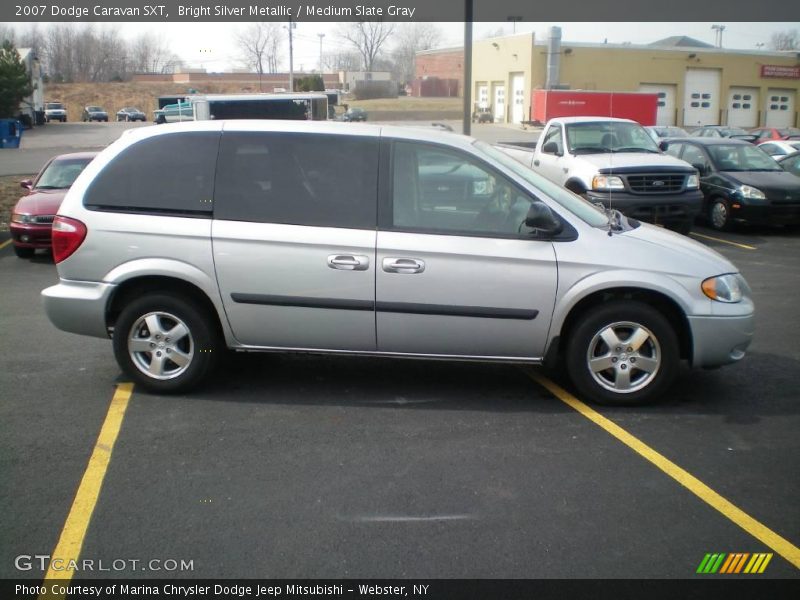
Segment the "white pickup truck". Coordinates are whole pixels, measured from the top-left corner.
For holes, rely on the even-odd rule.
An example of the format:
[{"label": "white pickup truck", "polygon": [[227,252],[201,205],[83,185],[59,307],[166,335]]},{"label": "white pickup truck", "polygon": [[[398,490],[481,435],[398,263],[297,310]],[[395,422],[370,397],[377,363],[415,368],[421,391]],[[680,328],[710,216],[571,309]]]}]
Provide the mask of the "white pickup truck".
[{"label": "white pickup truck", "polygon": [[643,127],[634,121],[605,117],[563,117],[548,121],[534,149],[505,144],[497,145],[500,149],[540,174],[593,202],[618,210],[629,217],[662,225],[683,233],[688,233],[696,216],[700,213],[703,198],[696,169],[687,163],[663,153]]}]

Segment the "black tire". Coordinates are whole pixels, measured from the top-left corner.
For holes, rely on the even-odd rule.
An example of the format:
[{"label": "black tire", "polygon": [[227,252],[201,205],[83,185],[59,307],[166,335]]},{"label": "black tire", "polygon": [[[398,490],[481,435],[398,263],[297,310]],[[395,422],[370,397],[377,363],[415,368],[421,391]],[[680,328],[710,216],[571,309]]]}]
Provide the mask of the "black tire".
[{"label": "black tire", "polygon": [[[136,384],[151,392],[163,394],[186,392],[201,383],[212,371],[216,363],[222,347],[215,321],[215,317],[193,302],[181,296],[165,293],[148,295],[135,299],[123,308],[115,324],[113,342],[115,358],[122,369]],[[188,333],[172,341],[167,334],[180,322]],[[151,331],[143,319],[148,315],[156,315],[158,327],[162,327],[160,333]],[[160,359],[162,378],[147,374],[144,369],[149,366],[157,367],[154,361]],[[129,350],[129,339],[143,346],[154,347],[153,352]],[[185,361],[188,354],[188,361],[183,365],[173,362],[170,357],[181,356]],[[158,359],[154,356],[159,352],[163,352]]]},{"label": "black tire", "polygon": [[[571,380],[582,396],[599,404],[608,405],[628,405],[643,404],[654,401],[668,389],[676,376],[680,359],[677,335],[664,315],[650,305],[631,300],[616,300],[592,309],[581,317],[567,342],[566,353],[566,366]],[[609,331],[620,345],[612,348],[606,341]],[[628,380],[628,391],[615,391],[614,386],[624,386],[626,373]],[[593,356],[598,370],[592,369],[590,361]],[[600,368],[606,361],[610,366],[600,372]],[[647,363],[649,369],[639,368]],[[634,341],[638,334],[640,342]]]},{"label": "black tire", "polygon": [[714,229],[720,231],[727,231],[731,229],[732,222],[731,219],[731,210],[730,203],[726,199],[719,197],[715,197],[710,200],[708,204],[708,212],[707,219],[710,226]]},{"label": "black tire", "polygon": [[21,247],[14,244],[14,251],[17,257],[22,258],[30,258],[34,256],[35,250],[34,248],[26,247]]},{"label": "black tire", "polygon": [[683,235],[689,235],[692,230],[693,226],[693,222],[691,219],[687,219],[684,221],[669,224],[667,228]]}]

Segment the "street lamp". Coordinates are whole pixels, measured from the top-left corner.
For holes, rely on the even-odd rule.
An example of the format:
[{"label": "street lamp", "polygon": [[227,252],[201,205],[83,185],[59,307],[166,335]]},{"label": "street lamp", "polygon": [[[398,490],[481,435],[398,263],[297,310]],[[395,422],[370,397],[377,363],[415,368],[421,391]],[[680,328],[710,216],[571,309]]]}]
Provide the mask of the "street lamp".
[{"label": "street lamp", "polygon": [[320,75],[323,71],[323,62],[322,60],[323,56],[322,45],[324,36],[325,38],[325,33],[320,33],[316,34],[318,35],[320,41],[319,58],[319,67]]},{"label": "street lamp", "polygon": [[711,26],[711,29],[715,31],[715,38],[717,47],[722,48],[722,37],[723,33],[726,27],[725,25],[717,25],[715,24]]}]

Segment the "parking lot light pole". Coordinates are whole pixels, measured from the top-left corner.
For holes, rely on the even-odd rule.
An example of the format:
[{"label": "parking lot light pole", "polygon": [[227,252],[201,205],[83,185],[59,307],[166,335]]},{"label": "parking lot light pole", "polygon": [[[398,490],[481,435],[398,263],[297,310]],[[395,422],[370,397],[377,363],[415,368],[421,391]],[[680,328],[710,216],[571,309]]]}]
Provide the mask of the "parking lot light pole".
[{"label": "parking lot light pole", "polygon": [[465,0],[464,31],[464,72],[463,95],[463,120],[462,131],[464,135],[470,135],[471,131],[471,120],[472,110],[471,106],[472,50],[472,40],[473,0]]}]

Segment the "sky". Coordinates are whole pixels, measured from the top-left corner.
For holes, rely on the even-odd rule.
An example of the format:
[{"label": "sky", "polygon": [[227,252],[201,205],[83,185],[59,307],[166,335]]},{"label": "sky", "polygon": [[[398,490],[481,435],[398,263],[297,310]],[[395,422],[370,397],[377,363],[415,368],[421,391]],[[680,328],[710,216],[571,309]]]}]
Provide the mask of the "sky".
[{"label": "sky", "polygon": [[[243,66],[235,41],[235,32],[247,27],[248,23],[118,23],[97,25],[120,29],[124,37],[134,37],[145,32],[153,32],[173,41],[172,49],[188,66],[204,68],[211,72],[220,72]],[[572,23],[540,23],[520,22],[515,24],[505,23],[475,23],[473,37],[479,39],[502,28],[505,34],[511,34],[514,27],[517,33],[534,30],[538,39],[546,39],[548,28],[552,25],[561,26],[563,42],[596,42],[645,44],[673,35],[686,35],[711,44],[715,44],[715,33],[711,28],[712,23]],[[294,67],[297,72],[319,70],[320,39],[318,34],[323,33],[322,46],[323,53],[352,50],[351,46],[336,33],[342,24],[300,22],[294,30]],[[757,50],[762,43],[767,50],[772,32],[800,29],[800,23],[784,22],[762,23],[718,23],[725,26],[723,41],[724,48]],[[463,23],[437,23],[442,32],[442,46],[456,46],[463,44]],[[282,70],[288,71],[288,40],[283,54]],[[27,24],[19,24],[18,28],[24,28]]]}]

